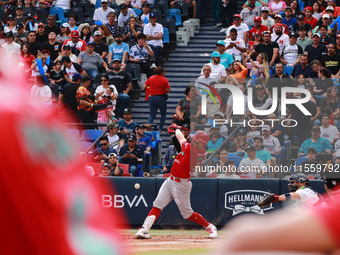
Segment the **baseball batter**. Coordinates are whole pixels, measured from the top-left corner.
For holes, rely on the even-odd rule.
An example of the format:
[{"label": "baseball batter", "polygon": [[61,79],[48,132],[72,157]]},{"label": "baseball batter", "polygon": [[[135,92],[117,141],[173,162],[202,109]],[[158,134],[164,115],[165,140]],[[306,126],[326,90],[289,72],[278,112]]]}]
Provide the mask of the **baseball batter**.
[{"label": "baseball batter", "polygon": [[259,206],[263,207],[268,205],[271,203],[279,201],[285,201],[294,200],[299,201],[303,204],[308,206],[316,204],[319,200],[319,196],[316,192],[311,189],[307,175],[301,173],[292,175],[289,179],[288,186],[290,192],[280,195],[280,196],[272,194],[268,196],[258,203]]},{"label": "baseball batter", "polygon": [[205,158],[206,152],[205,147],[209,140],[209,135],[203,131],[197,131],[194,135],[190,136],[192,140],[191,144],[187,141],[182,133],[179,129],[175,129],[175,133],[182,150],[175,158],[170,177],[164,181],[154,202],[153,203],[153,207],[146,218],[142,227],[138,231],[135,236],[138,239],[149,239],[150,237],[149,231],[153,224],[157,219],[164,208],[174,199],[184,219],[192,221],[204,227],[209,233],[209,238],[217,238],[217,229],[213,224],[209,223],[199,214],[193,211],[190,200],[190,195],[192,187],[192,183],[190,180],[191,171],[197,163],[199,163]]}]

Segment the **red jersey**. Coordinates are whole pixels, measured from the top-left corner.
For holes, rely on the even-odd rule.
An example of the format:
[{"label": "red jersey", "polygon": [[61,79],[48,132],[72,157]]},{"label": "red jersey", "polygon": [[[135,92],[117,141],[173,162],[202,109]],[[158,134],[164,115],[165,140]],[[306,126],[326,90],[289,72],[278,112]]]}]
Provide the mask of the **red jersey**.
[{"label": "red jersey", "polygon": [[85,41],[81,39],[78,39],[80,40],[76,43],[74,43],[73,44],[72,39],[68,39],[63,43],[63,47],[65,45],[69,45],[71,47],[75,46],[80,52],[85,51],[86,49],[86,41]]},{"label": "red jersey", "polygon": [[167,93],[165,90],[165,89],[170,88],[169,81],[164,76],[158,75],[154,75],[150,77],[145,83],[149,88],[148,91],[148,95],[150,96],[157,95],[161,95]]},{"label": "red jersey", "polygon": [[260,32],[261,37],[262,36],[262,32],[267,31],[268,29],[268,27],[264,25],[261,25],[260,29],[258,29],[255,27],[252,28],[249,32],[249,41],[253,41],[253,33],[258,32],[256,31]]},{"label": "red jersey", "polygon": [[305,17],[305,23],[307,23],[311,25],[313,29],[314,29],[318,21],[316,18],[312,17],[311,21],[308,22],[307,19],[307,17]]},{"label": "red jersey", "polygon": [[199,165],[204,159],[206,155],[206,150],[204,149],[201,150],[193,145],[191,149],[191,144],[187,141],[183,143],[181,147],[182,151],[178,154],[174,161],[173,165],[171,169],[171,173],[174,177],[181,178],[185,178],[189,179],[196,165]]},{"label": "red jersey", "polygon": [[[281,22],[281,24],[283,27],[283,33],[289,35],[290,31],[288,26],[286,24],[282,24]],[[275,25],[274,25],[272,26],[271,26],[269,30],[270,30],[271,33],[273,33]]]}]

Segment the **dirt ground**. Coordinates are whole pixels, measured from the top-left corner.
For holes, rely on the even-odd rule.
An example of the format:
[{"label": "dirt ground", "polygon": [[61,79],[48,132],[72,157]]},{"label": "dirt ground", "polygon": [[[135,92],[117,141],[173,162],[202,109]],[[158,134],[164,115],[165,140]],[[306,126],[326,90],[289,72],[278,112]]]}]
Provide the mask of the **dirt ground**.
[{"label": "dirt ground", "polygon": [[[134,232],[124,234],[122,237],[124,245],[129,249],[132,254],[134,253],[156,251],[182,250],[191,249],[207,249],[215,247],[219,239],[212,239],[208,238],[208,234],[204,231],[185,231],[179,230],[175,232],[163,230],[157,233],[151,233],[151,239],[134,239]],[[168,234],[165,232],[169,232]]]}]

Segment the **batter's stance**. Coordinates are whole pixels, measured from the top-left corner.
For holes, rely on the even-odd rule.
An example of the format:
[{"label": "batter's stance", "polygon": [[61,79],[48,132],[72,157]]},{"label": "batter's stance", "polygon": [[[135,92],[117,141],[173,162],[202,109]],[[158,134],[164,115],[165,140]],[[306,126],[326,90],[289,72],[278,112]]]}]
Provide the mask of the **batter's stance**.
[{"label": "batter's stance", "polygon": [[173,200],[175,201],[184,219],[192,221],[204,227],[209,233],[210,238],[217,238],[217,230],[215,226],[209,223],[199,214],[193,211],[190,201],[190,195],[192,187],[192,183],[190,180],[190,175],[191,171],[197,163],[200,163],[205,157],[206,152],[205,147],[209,140],[209,135],[203,131],[198,131],[193,135],[191,136],[192,140],[191,144],[185,139],[182,133],[179,129],[175,130],[176,137],[182,148],[182,152],[178,154],[174,161],[171,171],[171,176],[165,180],[161,187],[157,197],[153,203],[153,207],[146,218],[142,227],[138,231],[135,236],[138,239],[149,239],[150,237],[149,231],[153,224],[159,216],[164,207],[165,207]]}]

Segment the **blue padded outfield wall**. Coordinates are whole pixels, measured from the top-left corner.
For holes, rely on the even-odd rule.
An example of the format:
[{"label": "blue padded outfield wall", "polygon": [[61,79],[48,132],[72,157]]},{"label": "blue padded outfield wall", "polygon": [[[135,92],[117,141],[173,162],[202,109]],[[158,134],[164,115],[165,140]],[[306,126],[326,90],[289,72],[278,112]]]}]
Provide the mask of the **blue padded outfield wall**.
[{"label": "blue padded outfield wall", "polygon": [[[221,227],[234,217],[245,214],[265,215],[280,208],[287,206],[287,202],[274,203],[267,207],[263,208],[259,208],[257,204],[265,195],[271,192],[278,194],[288,193],[287,180],[269,179],[191,179],[193,186],[191,194],[191,202],[193,210],[199,213],[209,221],[216,225]],[[143,178],[121,177],[101,177],[97,178],[99,182],[107,182],[116,189],[116,194],[111,193],[101,194],[102,206],[108,210],[115,208],[122,211],[127,217],[129,223],[133,226],[141,225],[152,207],[152,203],[156,197],[161,186],[166,178]],[[197,224],[183,219],[173,200],[162,212],[158,220],[156,221],[155,226],[196,226]],[[310,182],[313,189],[321,194],[325,193],[323,181],[317,180],[311,180]],[[140,183],[140,189],[135,189],[134,184]]]}]

